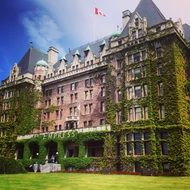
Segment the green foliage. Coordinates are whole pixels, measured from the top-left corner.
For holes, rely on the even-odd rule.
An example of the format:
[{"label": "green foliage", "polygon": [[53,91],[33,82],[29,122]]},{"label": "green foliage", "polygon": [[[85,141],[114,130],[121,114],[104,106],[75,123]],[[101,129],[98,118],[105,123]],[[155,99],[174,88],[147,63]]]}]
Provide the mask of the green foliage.
[{"label": "green foliage", "polygon": [[21,162],[14,160],[14,159],[2,157],[0,155],[0,174],[11,174],[22,173],[26,173],[26,172],[22,164],[21,163]]},{"label": "green foliage", "polygon": [[39,120],[40,112],[36,107],[37,103],[40,98],[40,94],[39,92],[35,90],[33,85],[26,85],[23,84],[12,87],[13,97],[8,100],[10,103],[10,109],[4,111],[0,109],[1,114],[2,113],[6,112],[8,114],[9,118],[8,122],[2,123],[0,123],[0,128],[4,129],[6,133],[6,136],[0,138],[0,151],[1,155],[5,156],[6,157],[14,157],[16,139],[18,135],[24,135],[29,133],[30,132],[39,125]]},{"label": "green foliage", "polygon": [[72,168],[73,169],[78,170],[82,170],[87,168],[90,167],[93,161],[93,158],[62,158],[60,162],[63,168],[66,169]]}]

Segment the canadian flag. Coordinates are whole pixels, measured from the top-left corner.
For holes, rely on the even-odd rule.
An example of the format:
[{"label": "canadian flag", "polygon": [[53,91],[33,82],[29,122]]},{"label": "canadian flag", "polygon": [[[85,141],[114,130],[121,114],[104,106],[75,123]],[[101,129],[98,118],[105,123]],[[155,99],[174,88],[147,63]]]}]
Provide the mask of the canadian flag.
[{"label": "canadian flag", "polygon": [[95,15],[97,15],[106,16],[100,9],[95,7]]}]

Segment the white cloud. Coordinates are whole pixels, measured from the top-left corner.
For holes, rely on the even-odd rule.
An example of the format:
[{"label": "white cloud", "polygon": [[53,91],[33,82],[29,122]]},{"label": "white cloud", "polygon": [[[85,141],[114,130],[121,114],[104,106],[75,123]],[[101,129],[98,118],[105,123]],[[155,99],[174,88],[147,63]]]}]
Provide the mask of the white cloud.
[{"label": "white cloud", "polygon": [[[112,0],[63,0],[56,0],[52,1],[46,0],[30,0],[36,3],[36,5],[46,11],[53,21],[57,23],[56,31],[61,31],[65,34],[59,37],[62,38],[58,44],[68,48],[70,47],[72,48],[76,46],[81,45],[87,42],[94,40],[94,32],[95,34],[95,39],[97,39],[105,36],[111,34],[117,30],[117,25],[122,26],[122,11],[129,9],[130,11],[134,11],[140,0],[116,0],[118,1]],[[174,20],[178,19],[175,17],[181,17],[183,22],[188,22],[188,16],[190,9],[188,5],[189,4],[188,0],[175,1],[175,3],[171,0],[167,0],[167,2],[164,0],[153,0],[155,3],[164,14],[167,18],[172,17]],[[106,17],[96,16],[94,14],[94,10],[93,10],[95,6],[99,8],[107,15]],[[53,33],[44,33],[49,35],[50,35],[49,39],[53,38]],[[47,42],[47,35],[45,35],[46,39],[43,35],[39,35]],[[53,41],[59,41],[58,39],[56,40]],[[44,28],[48,28],[47,26]],[[38,18],[35,19],[38,20]],[[42,24],[45,25],[45,23]]]},{"label": "white cloud", "polygon": [[26,14],[22,21],[32,42],[37,46],[42,49],[46,51],[49,46],[54,46],[58,48],[62,53],[64,52],[63,48],[59,42],[63,37],[63,33],[59,28],[57,24],[54,19],[53,19],[48,15],[45,13],[41,11],[34,11],[36,12],[32,12],[26,13]]}]

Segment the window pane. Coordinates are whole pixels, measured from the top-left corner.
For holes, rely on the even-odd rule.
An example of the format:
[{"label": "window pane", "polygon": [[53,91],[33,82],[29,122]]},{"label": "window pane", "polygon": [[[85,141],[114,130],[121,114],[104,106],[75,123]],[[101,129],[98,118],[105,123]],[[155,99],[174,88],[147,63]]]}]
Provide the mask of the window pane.
[{"label": "window pane", "polygon": [[141,133],[139,132],[135,133],[134,134],[134,141],[141,140]]},{"label": "window pane", "polygon": [[141,78],[141,68],[139,66],[138,68],[134,69],[134,73],[135,79],[137,79]]},{"label": "window pane", "polygon": [[162,155],[168,155],[169,154],[168,143],[166,142],[161,142],[161,145]]},{"label": "window pane", "polygon": [[128,141],[132,141],[132,133],[128,133],[126,136],[126,140]]},{"label": "window pane", "polygon": [[135,121],[137,121],[141,119],[142,118],[141,109],[142,108],[137,107],[139,108],[135,108]]},{"label": "window pane", "polygon": [[141,86],[135,86],[134,90],[135,88],[135,96],[136,98],[140,98],[141,96]]},{"label": "window pane", "polygon": [[132,153],[132,144],[131,143],[127,143],[127,155],[131,155]]},{"label": "window pane", "polygon": [[136,142],[135,141],[134,146],[135,155],[142,155],[142,147],[141,142]]}]

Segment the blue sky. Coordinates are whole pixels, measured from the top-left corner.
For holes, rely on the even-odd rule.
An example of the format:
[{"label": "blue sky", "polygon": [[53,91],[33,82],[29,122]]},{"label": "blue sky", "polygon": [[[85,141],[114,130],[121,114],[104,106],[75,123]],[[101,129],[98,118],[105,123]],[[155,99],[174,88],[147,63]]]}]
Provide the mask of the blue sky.
[{"label": "blue sky", "polygon": [[[7,77],[12,66],[20,60],[29,47],[32,40],[33,46],[47,52],[49,46],[53,45],[60,50],[60,56],[63,56],[67,52],[69,48],[74,48],[88,42],[111,34],[117,30],[117,25],[122,26],[121,21],[121,17],[122,11],[128,9],[133,11],[139,2],[141,0],[60,0],[0,0],[0,24],[1,28],[0,33],[0,81]],[[171,0],[153,0],[167,18],[171,18],[175,21],[180,17],[184,23],[190,24],[190,11],[189,0],[177,0],[175,1]],[[95,6],[101,9],[107,16],[105,17],[98,17],[93,15],[93,9]]]}]

